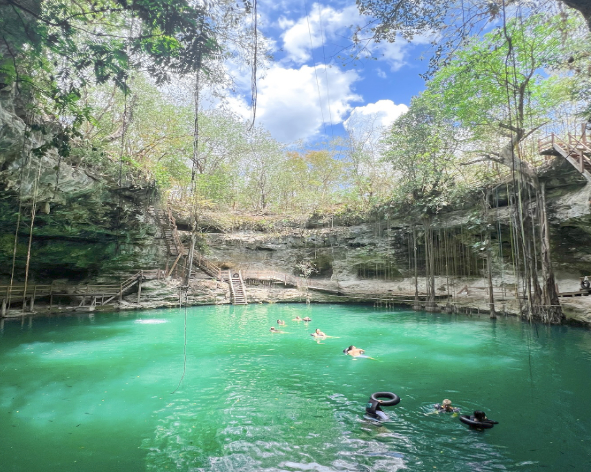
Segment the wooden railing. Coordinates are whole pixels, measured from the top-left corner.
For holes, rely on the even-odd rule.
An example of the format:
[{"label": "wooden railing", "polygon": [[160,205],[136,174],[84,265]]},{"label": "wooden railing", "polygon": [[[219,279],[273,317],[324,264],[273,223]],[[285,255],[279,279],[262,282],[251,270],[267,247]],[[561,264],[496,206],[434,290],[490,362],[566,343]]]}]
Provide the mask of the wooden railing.
[{"label": "wooden railing", "polygon": [[117,296],[121,299],[124,292],[130,288],[135,284],[143,280],[143,271],[140,270],[139,272],[133,275],[126,280],[120,284],[120,288],[115,294],[106,300],[103,301],[102,304],[105,304],[112,300]]},{"label": "wooden railing", "polygon": [[540,154],[560,154],[566,159],[582,174],[591,182],[591,148],[588,143],[587,138],[585,124],[581,125],[581,132],[580,136],[569,132],[567,142],[553,133],[546,137],[538,140],[538,150]]},{"label": "wooden railing", "polygon": [[242,271],[243,277],[244,279],[265,280],[280,282],[284,283],[286,285],[290,285],[294,286],[298,288],[302,288],[306,286],[306,282],[303,278],[294,276],[294,275],[276,271],[260,271],[248,269]]},{"label": "wooden railing", "polygon": [[176,225],[176,221],[172,213],[172,209],[170,205],[167,208],[168,223],[172,233],[173,241],[176,247],[178,254],[186,255],[187,253],[186,249],[183,244],[178,233]]},{"label": "wooden railing", "polygon": [[216,265],[202,256],[202,255],[198,253],[194,253],[193,262],[196,266],[205,272],[209,275],[217,279],[218,280],[222,280],[222,272],[220,268]]},{"label": "wooden railing", "polygon": [[124,292],[137,283],[141,285],[141,281],[147,278],[160,278],[164,276],[163,271],[157,270],[145,271],[141,270],[119,284],[79,284],[75,285],[63,284],[30,284],[26,285],[22,284],[0,285],[0,301],[2,305],[2,314],[4,315],[12,302],[23,302],[23,309],[28,298],[30,301],[30,310],[32,311],[34,306],[35,300],[42,297],[50,297],[50,307],[54,296],[70,296],[82,297],[81,306],[87,297],[92,297],[92,304],[95,305],[100,297],[103,305],[117,297],[121,298]]}]

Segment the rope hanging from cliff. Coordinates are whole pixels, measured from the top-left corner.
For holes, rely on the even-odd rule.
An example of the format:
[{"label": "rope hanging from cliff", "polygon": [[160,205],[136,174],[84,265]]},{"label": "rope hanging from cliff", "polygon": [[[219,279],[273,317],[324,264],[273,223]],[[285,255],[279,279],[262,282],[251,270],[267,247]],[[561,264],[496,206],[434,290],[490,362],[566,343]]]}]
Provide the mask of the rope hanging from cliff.
[{"label": "rope hanging from cliff", "polygon": [[249,130],[253,128],[255,124],[256,116],[258,94],[257,83],[257,72],[258,50],[258,4],[257,0],[253,0],[253,33],[254,39],[252,68],[251,75],[251,97],[252,117],[252,121],[250,125]]},{"label": "rope hanging from cliff", "polygon": [[39,158],[38,168],[34,183],[33,195],[31,211],[31,219],[27,252],[25,271],[25,278],[23,298],[23,304],[22,309],[24,314],[26,307],[26,298],[29,275],[29,271],[33,234],[36,211],[37,196],[38,184],[42,167],[41,162],[41,158]]},{"label": "rope hanging from cliff", "polygon": [[310,44],[310,53],[312,57],[313,65],[319,100],[319,104],[322,121],[324,132],[326,136],[326,124],[323,111],[321,94],[320,89],[316,64],[313,54],[313,47],[311,29],[309,19],[308,8],[306,3],[304,0],[304,5],[306,14],[306,18],[309,36]]},{"label": "rope hanging from cliff", "polygon": [[[28,181],[30,174],[30,152],[27,152],[25,156],[25,160],[20,170],[20,174],[19,178],[20,182],[19,187],[19,203],[13,248],[13,250],[10,285],[7,300],[7,309],[10,309],[12,290],[14,279],[16,263],[16,257],[18,245],[18,235],[20,228],[20,224],[22,217],[22,210],[23,206],[22,202],[23,198],[23,185],[25,181]],[[30,120],[34,120],[34,115],[25,120],[25,125],[21,149],[21,153],[25,155],[25,143]],[[27,171],[26,178],[24,175],[26,170]]]},{"label": "rope hanging from cliff", "polygon": [[[118,181],[119,193],[117,213],[117,239],[116,250],[117,254],[120,254],[121,225],[122,205],[122,190],[123,168],[123,158],[125,146],[125,140],[128,124],[128,95],[129,91],[128,86],[128,76],[126,72],[123,81],[124,87],[124,107],[122,119],[121,130],[120,150],[119,157],[119,170]],[[131,53],[130,44],[132,39],[135,15],[131,14],[131,18],[128,33],[126,52],[129,67],[131,60]],[[133,13],[135,6],[135,1],[132,0],[131,10]]]},{"label": "rope hanging from cliff", "polygon": [[[176,393],[180,387],[186,375],[187,355],[187,303],[185,300],[184,309],[184,333],[183,356],[183,369],[181,377],[177,386],[171,393],[172,394]],[[182,298],[182,290],[180,295]]]}]

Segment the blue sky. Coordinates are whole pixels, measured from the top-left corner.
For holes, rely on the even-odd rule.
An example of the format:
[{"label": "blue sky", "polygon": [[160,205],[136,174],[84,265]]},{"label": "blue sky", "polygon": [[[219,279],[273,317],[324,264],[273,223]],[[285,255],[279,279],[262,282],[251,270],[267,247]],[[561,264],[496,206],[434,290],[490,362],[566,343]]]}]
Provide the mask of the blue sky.
[{"label": "blue sky", "polygon": [[[351,27],[366,25],[370,18],[360,16],[354,1],[331,0],[319,2],[286,0],[258,0],[259,27],[268,39],[274,60],[258,79],[257,125],[267,128],[277,140],[286,143],[302,140],[308,144],[325,141],[331,137],[345,134],[345,128],[365,120],[385,127],[406,110],[412,96],[424,89],[424,81],[418,76],[427,69],[427,61],[418,60],[423,53],[428,58],[428,38],[416,38],[411,45],[404,40],[394,43],[376,44],[370,41],[366,47],[377,60],[367,58],[354,62],[346,58],[351,35]],[[233,107],[247,116],[246,108],[250,98],[247,92],[233,100]]]}]

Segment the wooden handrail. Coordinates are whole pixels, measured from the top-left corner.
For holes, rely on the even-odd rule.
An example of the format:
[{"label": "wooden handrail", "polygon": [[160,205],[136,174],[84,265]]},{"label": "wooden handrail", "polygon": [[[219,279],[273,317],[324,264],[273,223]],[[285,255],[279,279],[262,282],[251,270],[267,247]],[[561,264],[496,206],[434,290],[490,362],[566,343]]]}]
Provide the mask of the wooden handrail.
[{"label": "wooden handrail", "polygon": [[236,300],[235,299],[236,296],[234,287],[233,282],[231,270],[228,270],[228,277],[230,288],[231,288],[232,300]]}]

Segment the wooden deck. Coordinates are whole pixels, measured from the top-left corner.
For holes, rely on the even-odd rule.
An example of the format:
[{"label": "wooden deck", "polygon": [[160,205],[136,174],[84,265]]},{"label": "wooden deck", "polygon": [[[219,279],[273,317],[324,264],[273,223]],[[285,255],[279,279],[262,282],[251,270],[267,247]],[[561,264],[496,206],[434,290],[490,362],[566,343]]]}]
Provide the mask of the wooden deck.
[{"label": "wooden deck", "polygon": [[565,292],[559,293],[558,297],[578,297],[587,296],[591,295],[591,290],[577,290],[579,291]]},{"label": "wooden deck", "polygon": [[22,305],[22,313],[27,311],[32,312],[36,301],[43,298],[48,301],[50,310],[59,298],[77,299],[81,300],[77,308],[90,310],[91,312],[94,307],[107,304],[116,298],[121,301],[124,294],[130,291],[132,287],[137,286],[138,303],[141,296],[141,285],[145,279],[159,278],[164,275],[163,271],[145,271],[141,270],[117,284],[65,284],[61,283],[43,284],[22,284],[0,285],[0,316],[5,317],[12,304]]}]

